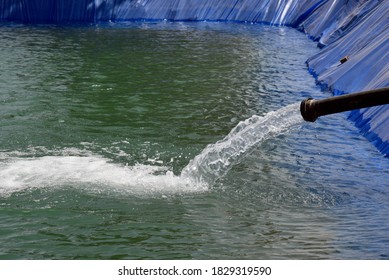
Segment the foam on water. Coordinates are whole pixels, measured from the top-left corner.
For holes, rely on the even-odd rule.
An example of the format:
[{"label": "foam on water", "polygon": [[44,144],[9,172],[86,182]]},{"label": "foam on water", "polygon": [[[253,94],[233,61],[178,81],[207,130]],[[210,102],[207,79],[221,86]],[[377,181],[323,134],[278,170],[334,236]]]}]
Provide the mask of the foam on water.
[{"label": "foam on water", "polygon": [[272,137],[275,137],[290,130],[303,122],[299,109],[300,104],[295,103],[284,107],[276,111],[269,112],[264,116],[259,116],[255,115],[241,122],[222,140],[209,145],[186,166],[181,173],[181,177],[191,179],[198,183],[205,183],[209,185],[213,185],[217,179],[225,176],[232,167],[237,164],[257,146],[264,141]]},{"label": "foam on water", "polygon": [[0,196],[6,196],[19,191],[32,188],[36,188],[68,186],[82,186],[91,189],[108,189],[133,194],[168,194],[197,192],[206,190],[207,188],[198,184],[194,185],[190,180],[181,178],[175,175],[170,171],[163,167],[144,165],[127,166],[109,162],[109,160],[98,156],[47,156],[32,158],[10,158],[0,163]]}]

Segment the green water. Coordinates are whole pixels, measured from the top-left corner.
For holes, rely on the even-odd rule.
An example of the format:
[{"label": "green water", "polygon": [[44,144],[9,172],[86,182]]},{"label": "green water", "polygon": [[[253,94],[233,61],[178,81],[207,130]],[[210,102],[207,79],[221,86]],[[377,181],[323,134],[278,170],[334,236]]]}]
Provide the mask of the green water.
[{"label": "green water", "polygon": [[304,35],[293,29],[254,25],[215,23],[176,23],[163,22],[119,24],[77,27],[35,26],[0,26],[0,259],[246,259],[389,258],[388,220],[389,198],[389,164],[342,114],[334,115],[266,140],[213,185],[198,184],[179,176],[183,168],[208,145],[222,139],[236,125],[254,114],[263,115],[310,96],[320,98],[330,96],[320,91],[307,71],[304,61],[319,50]]}]

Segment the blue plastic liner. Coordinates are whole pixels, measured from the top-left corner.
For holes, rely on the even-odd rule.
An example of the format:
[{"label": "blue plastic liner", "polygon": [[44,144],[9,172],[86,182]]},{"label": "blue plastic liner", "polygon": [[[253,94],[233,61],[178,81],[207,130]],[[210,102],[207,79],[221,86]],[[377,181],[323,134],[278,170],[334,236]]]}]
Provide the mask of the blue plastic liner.
[{"label": "blue plastic liner", "polygon": [[0,20],[14,21],[26,23],[64,23],[83,22],[120,21],[144,19],[193,20],[200,21],[204,20],[227,21],[266,22],[268,23],[292,25],[308,16],[321,4],[326,0],[283,0],[277,1],[239,0],[127,0],[0,0]]},{"label": "blue plastic liner", "polygon": [[[321,36],[322,44],[328,44],[316,55],[307,60],[310,70],[321,84],[333,91],[335,95],[385,87],[389,87],[389,22],[388,18],[389,10],[389,1],[358,1],[349,1],[347,5],[352,5],[353,9],[349,7],[343,9],[347,14],[339,14],[335,17],[328,15],[331,19],[322,33],[327,35],[326,39]],[[389,156],[389,106],[385,105],[354,111],[349,115],[363,133],[384,155]],[[319,8],[314,14],[302,24],[308,30],[315,30],[318,22],[317,17],[321,14]],[[346,56],[350,59],[341,65],[340,59]],[[328,3],[320,8],[328,12]],[[332,13],[340,13],[336,11]]]},{"label": "blue plastic liner", "polygon": [[[336,94],[341,94],[385,87],[389,87],[389,60],[388,56],[389,42],[389,1],[385,0],[0,0],[0,21],[33,24],[39,23],[48,24],[96,23],[100,22],[146,20],[209,21],[231,21],[293,26],[307,33],[313,40],[317,40],[322,50],[307,61],[311,73],[315,75],[319,83],[331,90]],[[350,117],[368,138],[385,155],[389,157],[389,106],[380,106],[352,112]],[[338,61],[346,55],[350,60],[342,64]]]}]

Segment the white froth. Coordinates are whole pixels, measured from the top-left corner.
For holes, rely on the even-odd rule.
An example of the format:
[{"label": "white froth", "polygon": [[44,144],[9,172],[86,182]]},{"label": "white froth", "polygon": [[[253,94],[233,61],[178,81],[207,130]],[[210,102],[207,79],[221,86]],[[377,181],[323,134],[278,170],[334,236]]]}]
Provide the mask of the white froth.
[{"label": "white froth", "polygon": [[86,186],[104,188],[109,188],[125,192],[140,194],[154,193],[167,194],[195,192],[207,190],[205,186],[197,185],[187,179],[176,176],[166,168],[147,165],[126,166],[110,162],[103,157],[91,156],[46,156],[33,158],[17,157],[9,158],[0,162],[0,195],[6,195],[29,188],[57,187],[62,186]]}]

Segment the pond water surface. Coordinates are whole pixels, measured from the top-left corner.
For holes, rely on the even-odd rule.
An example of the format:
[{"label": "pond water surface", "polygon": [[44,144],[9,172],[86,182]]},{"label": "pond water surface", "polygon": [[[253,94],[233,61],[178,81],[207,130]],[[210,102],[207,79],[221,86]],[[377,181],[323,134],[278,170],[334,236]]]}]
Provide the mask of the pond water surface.
[{"label": "pond water surface", "polygon": [[[322,92],[308,72],[304,60],[318,51],[316,44],[294,29],[257,25],[214,23],[183,23],[156,22],[67,27],[4,25],[0,29],[0,259],[340,259],[389,259],[389,162],[358,131],[344,113],[323,117],[314,123],[297,122],[292,128],[272,134],[255,144],[218,177],[208,181],[193,180],[188,176],[180,176],[183,169],[209,145],[223,139],[238,123],[256,115],[260,117],[311,96],[315,98],[329,97],[330,93]],[[264,128],[275,127],[278,123],[266,123]]]}]

